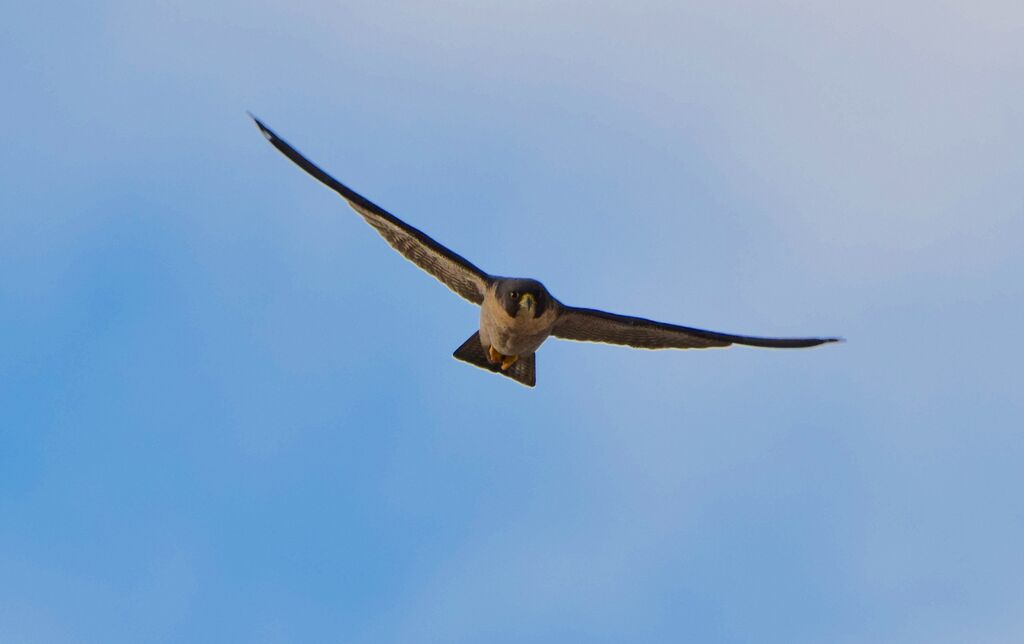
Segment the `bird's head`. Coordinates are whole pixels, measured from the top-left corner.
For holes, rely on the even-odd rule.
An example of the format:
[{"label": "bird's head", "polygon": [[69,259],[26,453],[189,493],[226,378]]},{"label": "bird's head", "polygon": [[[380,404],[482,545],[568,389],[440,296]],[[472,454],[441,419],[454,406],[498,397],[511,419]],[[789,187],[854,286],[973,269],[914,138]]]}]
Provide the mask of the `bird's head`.
[{"label": "bird's head", "polygon": [[543,314],[551,305],[552,299],[543,284],[535,280],[529,279],[503,279],[498,284],[496,290],[496,296],[499,302],[510,317],[526,316],[536,318]]}]

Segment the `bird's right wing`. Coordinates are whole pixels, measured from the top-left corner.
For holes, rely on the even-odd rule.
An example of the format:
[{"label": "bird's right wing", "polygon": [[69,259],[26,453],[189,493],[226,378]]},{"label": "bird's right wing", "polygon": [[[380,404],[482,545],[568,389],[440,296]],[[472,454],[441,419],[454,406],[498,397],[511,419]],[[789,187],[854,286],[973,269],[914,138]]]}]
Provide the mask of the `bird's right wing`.
[{"label": "bird's right wing", "polygon": [[409,225],[336,180],[310,161],[256,118],[250,114],[266,139],[283,154],[312,176],[342,196],[354,210],[384,238],[399,253],[462,297],[478,305],[483,302],[486,290],[491,281],[490,276],[459,255],[440,244],[421,231]]},{"label": "bird's right wing", "polygon": [[619,315],[597,310],[562,306],[551,335],[561,339],[622,345],[646,349],[678,349],[724,347],[734,343],[752,346],[778,348],[796,348],[811,347],[840,340],[836,338],[766,338],[728,334],[658,322],[642,318]]}]

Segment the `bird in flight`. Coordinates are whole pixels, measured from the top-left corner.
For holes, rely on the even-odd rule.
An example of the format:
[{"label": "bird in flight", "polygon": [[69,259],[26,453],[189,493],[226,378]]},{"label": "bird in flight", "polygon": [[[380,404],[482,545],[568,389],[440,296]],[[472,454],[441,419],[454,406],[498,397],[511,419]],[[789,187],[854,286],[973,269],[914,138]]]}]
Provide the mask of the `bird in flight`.
[{"label": "bird in flight", "polygon": [[503,375],[529,387],[536,385],[536,351],[548,337],[577,341],[614,344],[646,349],[679,349],[725,347],[732,344],[776,348],[805,348],[838,341],[840,338],[765,338],[715,332],[562,304],[550,294],[542,283],[534,279],[501,277],[486,273],[467,260],[344,185],[311,162],[254,116],[250,114],[263,135],[275,148],[312,176],[336,192],[399,253],[460,296],[480,307],[480,327],[453,354],[455,358],[486,370]]}]

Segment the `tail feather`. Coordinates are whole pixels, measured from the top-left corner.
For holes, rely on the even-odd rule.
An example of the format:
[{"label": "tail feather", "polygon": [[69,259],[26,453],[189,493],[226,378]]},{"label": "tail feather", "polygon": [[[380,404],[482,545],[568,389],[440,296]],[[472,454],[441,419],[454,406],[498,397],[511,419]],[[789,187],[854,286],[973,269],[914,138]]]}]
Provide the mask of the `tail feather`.
[{"label": "tail feather", "polygon": [[493,364],[488,361],[486,350],[481,341],[477,331],[465,341],[453,354],[455,358],[481,368],[510,378],[528,387],[534,387],[536,383],[535,364],[535,354],[520,357],[508,370],[502,371],[499,364]]}]

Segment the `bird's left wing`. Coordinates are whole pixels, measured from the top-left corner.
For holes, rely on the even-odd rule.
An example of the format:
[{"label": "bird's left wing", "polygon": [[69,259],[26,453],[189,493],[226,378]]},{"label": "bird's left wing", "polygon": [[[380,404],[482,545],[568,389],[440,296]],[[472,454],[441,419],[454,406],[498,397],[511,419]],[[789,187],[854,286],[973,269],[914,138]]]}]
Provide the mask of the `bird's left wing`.
[{"label": "bird's left wing", "polygon": [[409,225],[336,180],[306,158],[254,116],[250,114],[264,136],[272,145],[306,172],[342,196],[354,210],[384,238],[399,253],[462,297],[478,305],[482,303],[491,278],[484,272],[462,257],[443,246],[421,231]]},{"label": "bird's left wing", "polygon": [[766,338],[727,334],[658,322],[642,318],[619,315],[597,310],[562,306],[551,335],[558,338],[569,340],[615,344],[647,349],[678,349],[724,347],[734,343],[760,347],[783,348],[797,348],[810,347],[840,340],[836,338]]}]

